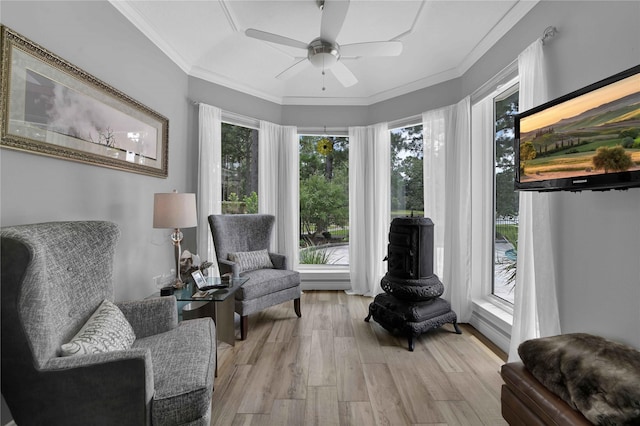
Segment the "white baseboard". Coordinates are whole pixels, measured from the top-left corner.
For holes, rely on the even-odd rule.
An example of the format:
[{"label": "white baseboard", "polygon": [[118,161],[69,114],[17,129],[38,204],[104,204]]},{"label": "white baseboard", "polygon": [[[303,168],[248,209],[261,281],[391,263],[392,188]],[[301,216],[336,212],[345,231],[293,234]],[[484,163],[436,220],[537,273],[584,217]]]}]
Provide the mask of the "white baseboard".
[{"label": "white baseboard", "polygon": [[315,280],[311,281],[307,280],[301,280],[301,288],[303,291],[322,290],[332,290],[339,291],[352,289],[349,281],[325,281]]},{"label": "white baseboard", "polygon": [[318,269],[310,267],[300,268],[301,282],[301,290],[334,290],[338,291],[351,289],[350,277],[348,269],[341,268]]},{"label": "white baseboard", "polygon": [[473,311],[469,322],[472,326],[486,337],[508,355],[511,335],[511,325],[507,319],[501,317],[505,315],[499,315],[494,312],[495,308],[484,303],[473,302]]}]

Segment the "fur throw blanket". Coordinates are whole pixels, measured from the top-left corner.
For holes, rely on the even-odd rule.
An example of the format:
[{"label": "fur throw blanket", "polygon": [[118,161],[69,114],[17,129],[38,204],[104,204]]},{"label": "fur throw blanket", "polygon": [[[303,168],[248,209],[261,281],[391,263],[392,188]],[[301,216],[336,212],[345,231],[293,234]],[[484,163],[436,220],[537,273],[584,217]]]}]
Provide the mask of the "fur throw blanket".
[{"label": "fur throw blanket", "polygon": [[525,366],[537,380],[575,409],[579,411],[591,422],[598,425],[640,425],[640,352],[628,346],[588,334],[576,333],[529,340],[521,344],[517,350]]}]

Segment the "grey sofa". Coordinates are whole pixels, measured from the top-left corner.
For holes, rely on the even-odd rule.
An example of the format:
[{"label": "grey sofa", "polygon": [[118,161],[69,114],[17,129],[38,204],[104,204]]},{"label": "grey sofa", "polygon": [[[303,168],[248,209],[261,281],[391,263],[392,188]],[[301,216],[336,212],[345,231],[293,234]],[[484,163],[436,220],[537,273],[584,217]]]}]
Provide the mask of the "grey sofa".
[{"label": "grey sofa", "polygon": [[[116,303],[135,332],[135,340],[129,350],[60,357],[60,346],[74,336],[103,301],[113,299],[113,261],[119,231],[116,225],[108,222],[89,221],[85,222],[60,222],[1,228],[1,320],[2,392],[17,425],[209,425],[215,365],[215,326],[210,318],[178,322],[175,297],[164,297],[132,302]],[[133,276],[131,281],[120,285],[136,285]]]},{"label": "grey sofa", "polygon": [[[287,259],[285,255],[268,252],[273,267],[242,272],[249,279],[235,295],[235,312],[241,316],[241,340],[245,339],[248,332],[248,315],[290,300],[294,300],[294,309],[297,316],[301,317],[300,299],[301,293],[299,272],[288,269]],[[229,253],[252,252],[262,250],[268,250],[275,219],[274,215],[258,214],[226,214],[208,216],[210,228],[215,246],[220,273],[240,273],[239,265],[229,259]]]}]

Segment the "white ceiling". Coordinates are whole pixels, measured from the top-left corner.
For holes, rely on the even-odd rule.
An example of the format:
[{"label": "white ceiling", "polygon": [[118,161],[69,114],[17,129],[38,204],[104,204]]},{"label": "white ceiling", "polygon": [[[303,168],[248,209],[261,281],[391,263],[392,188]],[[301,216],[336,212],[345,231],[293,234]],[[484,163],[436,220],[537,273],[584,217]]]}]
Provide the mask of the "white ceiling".
[{"label": "white ceiling", "polygon": [[344,88],[329,71],[323,79],[320,69],[310,66],[287,80],[276,79],[277,75],[306,55],[301,50],[250,38],[243,32],[249,28],[274,33],[307,43],[320,35],[321,11],[314,0],[223,0],[195,1],[173,0],[163,1],[111,0],[112,4],[144,34],[189,75],[234,89],[283,105],[368,105],[460,76],[529,11],[539,0],[443,0],[351,0],[344,24],[337,38],[339,45],[364,42],[398,40],[404,44],[401,56],[345,58],[341,60],[358,79],[358,84]]}]

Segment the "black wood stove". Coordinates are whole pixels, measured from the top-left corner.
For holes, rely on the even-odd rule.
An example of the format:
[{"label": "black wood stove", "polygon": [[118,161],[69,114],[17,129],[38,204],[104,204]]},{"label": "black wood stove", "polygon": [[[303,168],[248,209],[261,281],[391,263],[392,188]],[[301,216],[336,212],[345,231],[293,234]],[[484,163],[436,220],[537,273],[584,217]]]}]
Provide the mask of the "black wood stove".
[{"label": "black wood stove", "polygon": [[445,290],[441,281],[433,272],[433,261],[434,225],[431,219],[422,217],[394,218],[390,228],[387,260],[388,271],[381,281],[381,286],[385,293],[378,294],[369,307],[369,314],[365,320],[369,321],[371,317],[391,333],[406,336],[410,352],[414,350],[414,338],[425,332],[451,322],[456,333],[460,334],[456,313],[451,310],[450,303],[440,297]]}]

